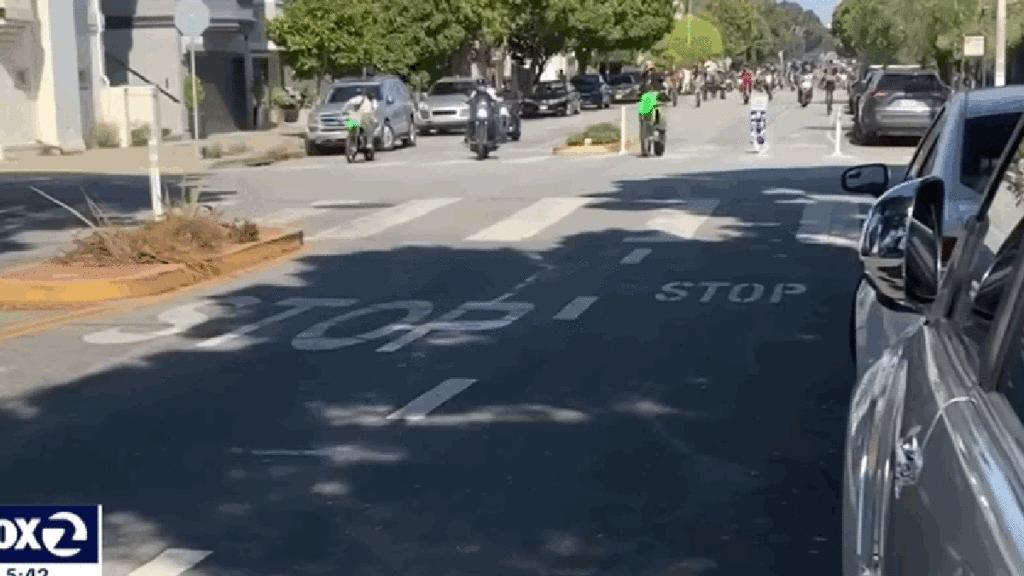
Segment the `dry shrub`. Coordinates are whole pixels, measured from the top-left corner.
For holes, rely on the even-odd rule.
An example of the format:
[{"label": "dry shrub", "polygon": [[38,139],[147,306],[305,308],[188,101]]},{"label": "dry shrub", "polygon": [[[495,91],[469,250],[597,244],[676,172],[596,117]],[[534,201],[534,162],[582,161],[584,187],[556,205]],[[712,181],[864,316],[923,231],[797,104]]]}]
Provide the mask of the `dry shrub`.
[{"label": "dry shrub", "polygon": [[209,217],[171,214],[161,221],[148,223],[138,228],[99,228],[87,237],[75,240],[75,247],[54,260],[67,265],[73,262],[107,266],[130,264],[181,264],[201,276],[212,276],[220,273],[209,259],[221,252],[230,244],[238,244],[258,240],[258,228],[250,222],[226,224]]}]

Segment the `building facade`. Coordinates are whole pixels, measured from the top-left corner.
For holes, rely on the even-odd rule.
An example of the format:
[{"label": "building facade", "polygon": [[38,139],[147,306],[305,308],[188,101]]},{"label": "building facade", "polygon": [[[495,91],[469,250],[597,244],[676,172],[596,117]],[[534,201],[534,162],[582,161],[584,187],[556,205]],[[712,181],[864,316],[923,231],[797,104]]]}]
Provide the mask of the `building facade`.
[{"label": "building facade", "polygon": [[84,149],[87,127],[91,125],[99,97],[95,88],[98,73],[98,36],[102,26],[97,4],[88,0],[0,0],[0,121],[5,128],[0,134],[0,145],[10,147],[43,144],[73,151]]}]

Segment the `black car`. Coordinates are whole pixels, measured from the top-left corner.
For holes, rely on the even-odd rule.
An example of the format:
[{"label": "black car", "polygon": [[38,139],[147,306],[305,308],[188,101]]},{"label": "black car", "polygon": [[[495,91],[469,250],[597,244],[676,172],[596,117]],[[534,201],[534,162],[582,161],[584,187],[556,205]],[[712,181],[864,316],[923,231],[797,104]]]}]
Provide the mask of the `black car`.
[{"label": "black car", "polygon": [[592,75],[580,75],[576,76],[571,79],[572,84],[580,94],[581,98],[581,105],[587,105],[594,106],[599,109],[610,107],[612,99],[611,88],[600,75],[594,74]]},{"label": "black car", "polygon": [[637,101],[641,98],[640,90],[641,88],[639,75],[624,73],[619,74],[613,74],[608,77],[608,83],[611,88],[613,101]]},{"label": "black car", "polygon": [[573,87],[572,83],[566,80],[555,80],[551,81],[543,81],[538,83],[531,94],[522,101],[522,112],[524,116],[534,116],[548,114],[557,114],[563,116],[571,114],[579,114],[581,107],[580,93]]}]

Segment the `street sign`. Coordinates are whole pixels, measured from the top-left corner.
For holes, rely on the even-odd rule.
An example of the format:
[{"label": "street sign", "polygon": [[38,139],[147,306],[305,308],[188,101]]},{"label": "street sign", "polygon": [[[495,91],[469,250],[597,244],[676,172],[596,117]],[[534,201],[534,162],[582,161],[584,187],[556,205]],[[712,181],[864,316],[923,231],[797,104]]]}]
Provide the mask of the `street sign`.
[{"label": "street sign", "polygon": [[985,42],[985,36],[964,36],[964,57],[979,57],[984,56]]},{"label": "street sign", "polygon": [[185,37],[194,38],[201,36],[210,25],[210,11],[206,4],[200,0],[180,0],[177,4],[174,11],[174,23],[176,27]]}]

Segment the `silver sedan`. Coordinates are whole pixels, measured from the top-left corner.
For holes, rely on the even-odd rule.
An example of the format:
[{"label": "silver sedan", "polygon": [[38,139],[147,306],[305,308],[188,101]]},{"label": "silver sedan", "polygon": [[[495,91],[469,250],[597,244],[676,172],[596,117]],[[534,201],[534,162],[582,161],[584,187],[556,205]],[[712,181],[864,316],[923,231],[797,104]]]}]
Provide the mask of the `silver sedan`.
[{"label": "silver sedan", "polygon": [[945,270],[941,264],[944,198],[949,182],[933,176],[911,180],[890,191],[871,208],[863,233],[860,255],[871,283],[917,317],[904,331],[876,335],[882,355],[866,369],[854,388],[849,413],[843,475],[843,575],[1019,575],[1024,573],[1024,411],[1024,261],[1020,247],[1024,223],[1024,171],[1021,167],[1024,120],[1016,122],[1005,154],[1000,154],[991,181],[983,188],[981,208],[970,220]]}]

